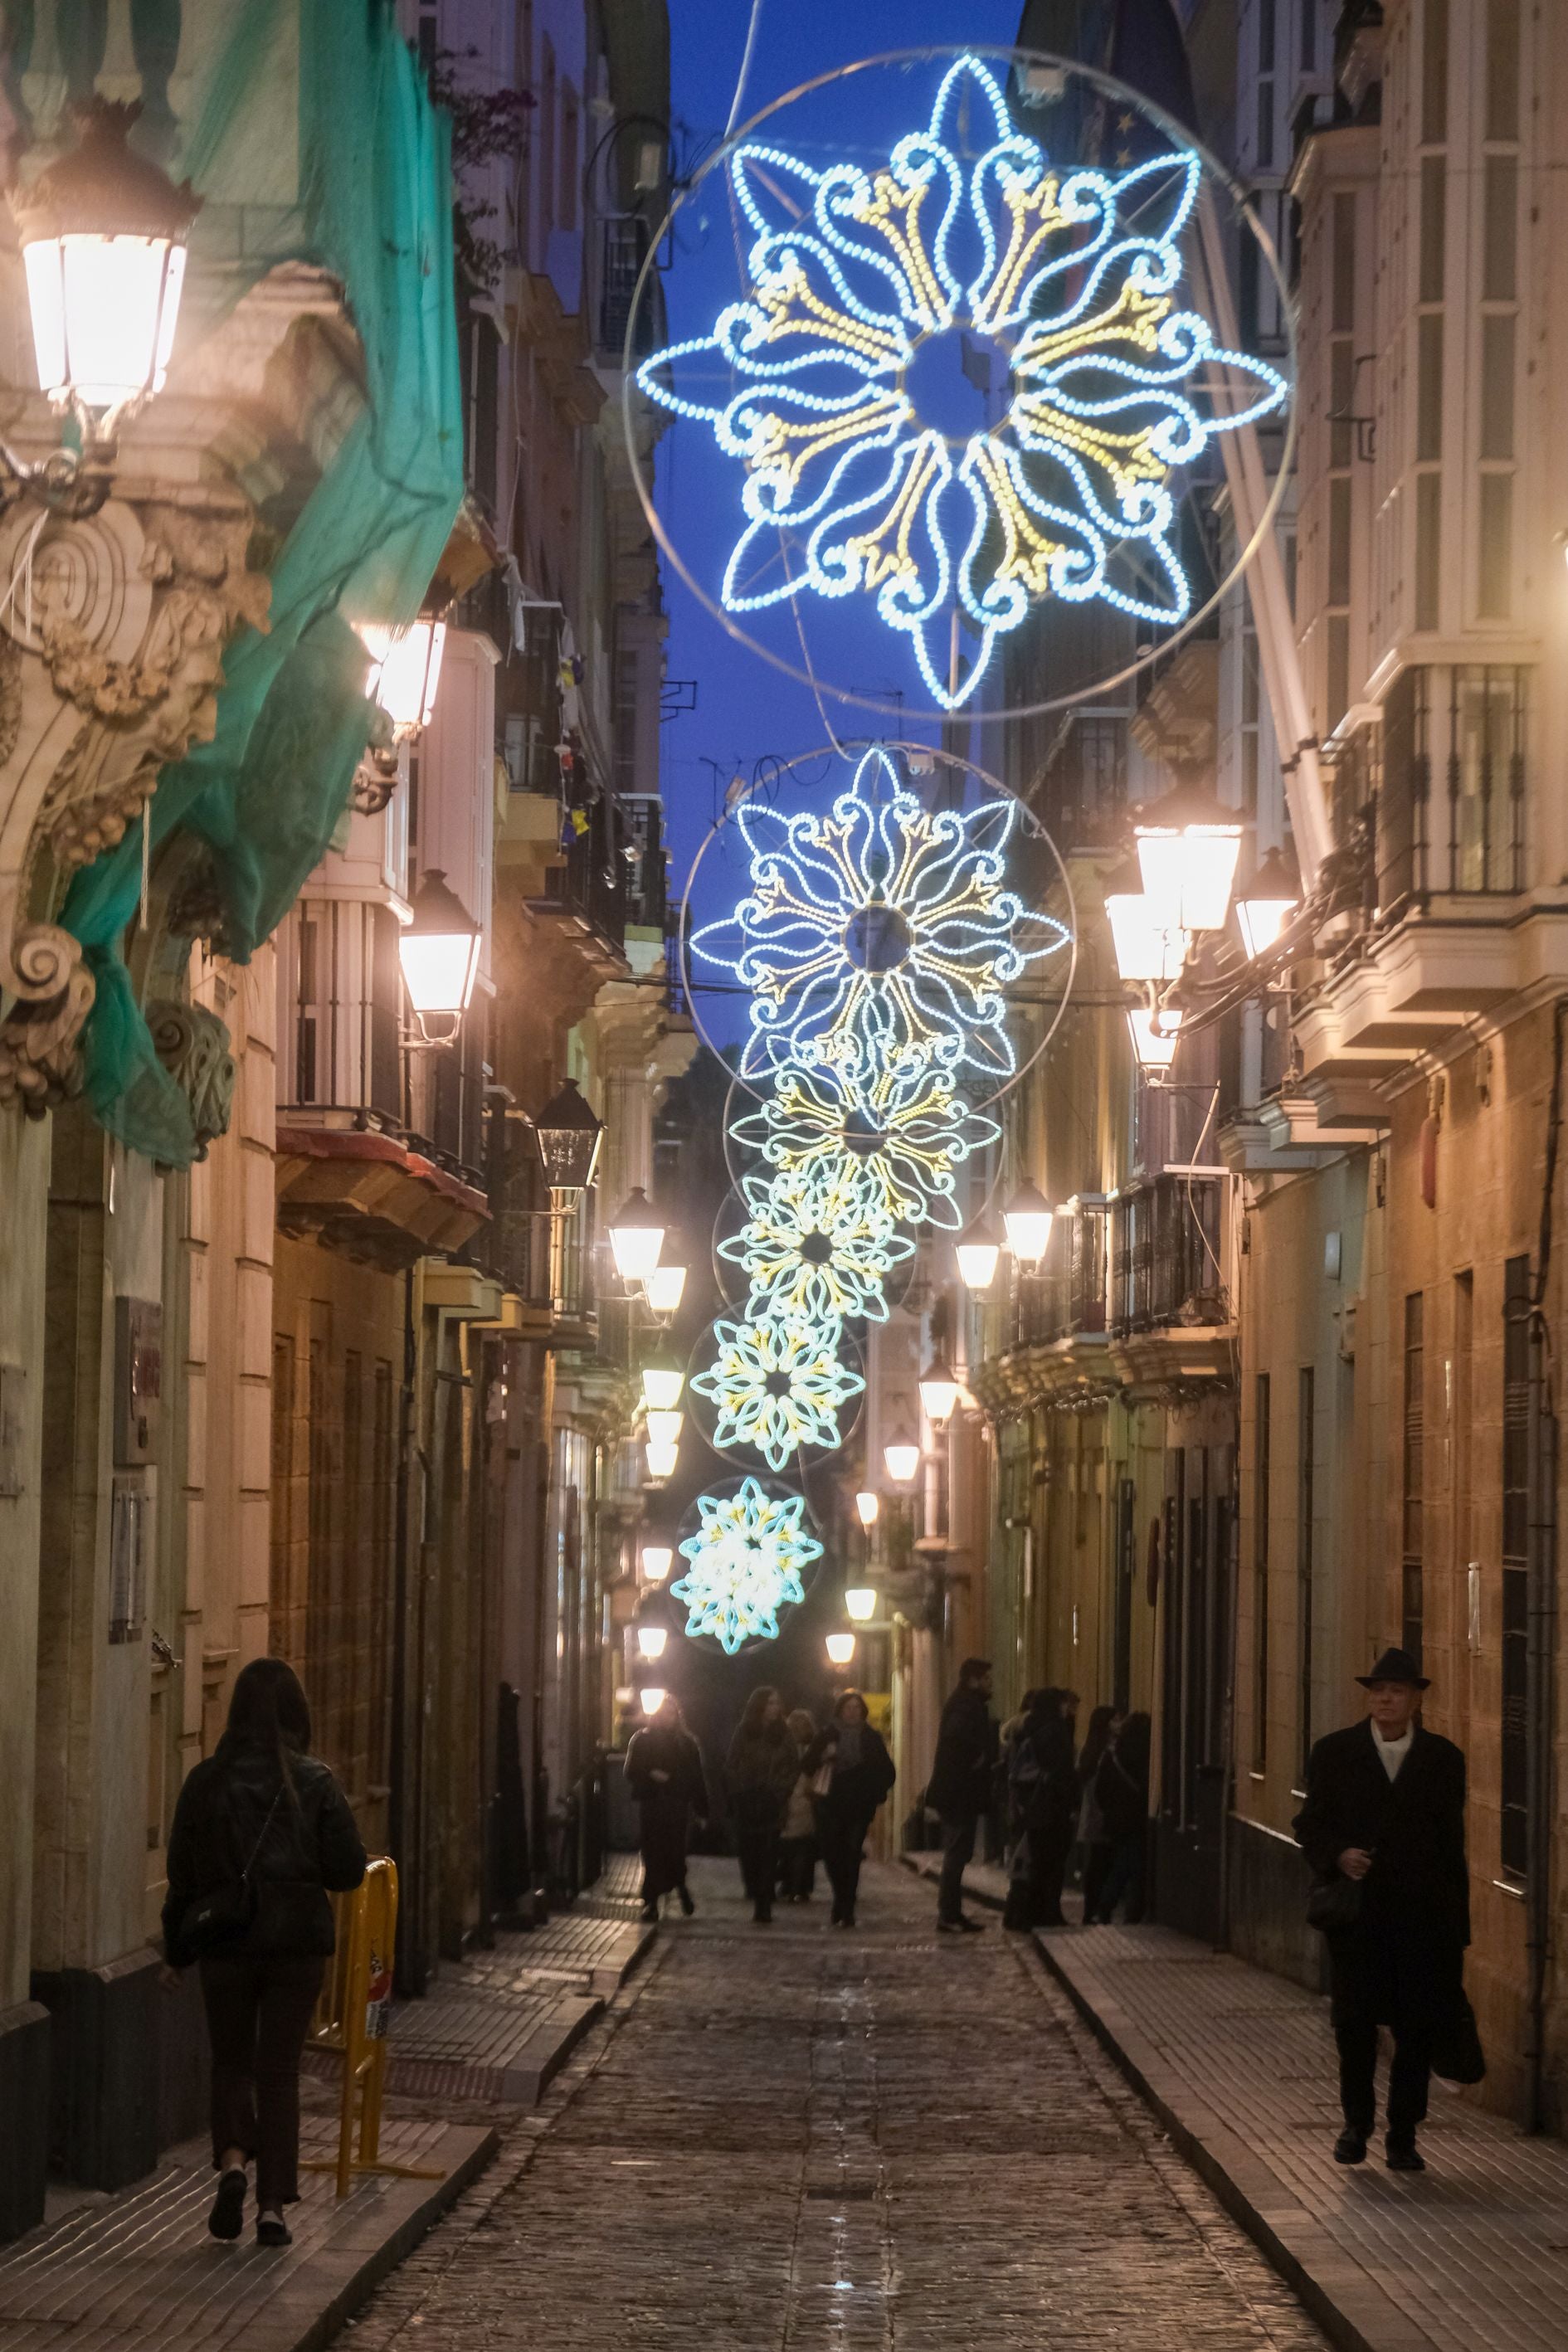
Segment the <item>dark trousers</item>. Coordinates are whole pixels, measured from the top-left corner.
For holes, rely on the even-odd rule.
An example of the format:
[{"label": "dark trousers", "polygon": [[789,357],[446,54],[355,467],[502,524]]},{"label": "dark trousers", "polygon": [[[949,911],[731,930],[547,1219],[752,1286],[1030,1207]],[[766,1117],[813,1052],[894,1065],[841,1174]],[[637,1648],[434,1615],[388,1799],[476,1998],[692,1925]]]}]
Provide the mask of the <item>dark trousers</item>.
[{"label": "dark trousers", "polygon": [[1110,1841],[1096,1841],[1085,1844],[1082,1874],[1082,1916],[1086,1922],[1091,1920],[1099,1911],[1113,1858],[1113,1847]]},{"label": "dark trousers", "polygon": [[[1109,1867],[1094,1916],[1108,1923],[1113,1918],[1118,1904],[1125,1897],[1125,1918],[1130,1925],[1142,1919],[1145,1847],[1145,1832],[1142,1828],[1114,1841]],[[1084,1918],[1091,1916],[1086,1900]]]},{"label": "dark trousers", "polygon": [[737,1848],[743,1885],[758,1916],[769,1916],[777,1879],[779,1840],[777,1819],[766,1822],[742,1821],[737,1828]]},{"label": "dark trousers", "polygon": [[817,1842],[816,1836],[780,1838],[778,1891],[784,1899],[801,1900],[810,1896],[814,1890]]},{"label": "dark trousers", "polygon": [[941,1921],[954,1922],[963,1915],[963,1871],[973,1856],[977,1825],[976,1817],[943,1817],[942,1824],[943,1859],[939,1882],[938,1916]]},{"label": "dark trousers", "polygon": [[202,1959],[200,1971],[212,2055],[211,2111],[215,2167],[231,2147],[255,2158],[257,2200],[260,2208],[276,2208],[299,2197],[300,2067],[304,2040],[323,1979],[325,1961],[320,1957],[255,1958],[232,1956]]},{"label": "dark trousers", "polygon": [[846,1818],[825,1812],[819,1819],[819,1834],[823,1859],[833,1894],[833,1918],[854,1921],[867,1825],[858,1818]]},{"label": "dark trousers", "polygon": [[[1427,2114],[1432,2034],[1424,2029],[1396,2032],[1386,2101],[1386,2129],[1390,2140],[1411,2139]],[[1342,2108],[1347,2128],[1369,2137],[1375,2123],[1375,2066],[1379,2034],[1375,2021],[1359,2019],[1334,2028],[1339,2054]]]}]

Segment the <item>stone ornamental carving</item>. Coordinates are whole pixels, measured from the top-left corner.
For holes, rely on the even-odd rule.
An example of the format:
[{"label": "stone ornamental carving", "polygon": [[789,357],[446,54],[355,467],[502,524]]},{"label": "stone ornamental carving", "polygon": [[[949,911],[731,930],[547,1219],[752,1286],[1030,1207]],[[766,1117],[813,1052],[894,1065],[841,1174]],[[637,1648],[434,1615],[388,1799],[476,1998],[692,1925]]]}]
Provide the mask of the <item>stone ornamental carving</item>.
[{"label": "stone ornamental carving", "polygon": [[153,1044],[161,1063],[183,1091],[191,1107],[198,1160],[205,1159],[211,1142],[228,1131],[237,1072],[227,1027],[218,1015],[206,1007],[171,1000],[153,1000],[145,1008]]},{"label": "stone ornamental carving", "polygon": [[213,734],[224,647],[246,624],[266,626],[269,583],[247,562],[254,509],[237,491],[212,483],[139,492],[134,455],[127,460],[119,495],[85,520],[49,515],[25,500],[0,518],[0,1103],[17,1102],[37,1114],[78,1087],[78,1042],[95,992],[74,939],[45,918],[64,877],[117,844],[141,815],[163,768]]}]

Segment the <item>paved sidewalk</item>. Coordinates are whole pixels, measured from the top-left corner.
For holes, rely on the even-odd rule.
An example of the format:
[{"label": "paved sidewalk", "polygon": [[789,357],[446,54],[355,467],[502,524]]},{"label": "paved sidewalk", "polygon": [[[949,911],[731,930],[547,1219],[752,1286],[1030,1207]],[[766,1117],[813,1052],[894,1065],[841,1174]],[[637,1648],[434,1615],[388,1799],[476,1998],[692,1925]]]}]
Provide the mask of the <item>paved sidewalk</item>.
[{"label": "paved sidewalk", "polygon": [[1430,2169],[1422,2177],[1389,2174],[1375,2140],[1363,2168],[1338,2168],[1330,2152],[1340,2124],[1333,2049],[1323,2001],[1287,1981],[1159,1927],[1042,1931],[1036,1939],[1048,1966],[1190,2160],[1268,2253],[1336,2342],[1354,2352],[1568,2352],[1568,2149],[1560,2141],[1522,2137],[1511,2125],[1434,2085],[1431,2116],[1421,2139]]}]

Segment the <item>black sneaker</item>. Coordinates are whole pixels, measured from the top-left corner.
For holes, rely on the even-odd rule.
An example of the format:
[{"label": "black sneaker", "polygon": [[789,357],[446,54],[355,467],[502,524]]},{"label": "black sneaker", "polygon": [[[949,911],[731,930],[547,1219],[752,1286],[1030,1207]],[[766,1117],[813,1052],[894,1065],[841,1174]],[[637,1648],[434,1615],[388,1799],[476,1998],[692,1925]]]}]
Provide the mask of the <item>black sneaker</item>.
[{"label": "black sneaker", "polygon": [[963,1914],[958,1918],[951,1920],[938,1919],[938,1932],[959,1934],[976,1934],[984,1931],[982,1923]]},{"label": "black sneaker", "polygon": [[255,2240],[258,2245],[277,2248],[285,2247],[292,2243],[291,2232],[279,2212],[263,2212],[258,2219]]},{"label": "black sneaker", "polygon": [[696,1907],[693,1897],[688,1887],[683,1882],[678,1889],[679,1904],[683,1915],[689,1917],[693,1916]]},{"label": "black sneaker", "polygon": [[657,1902],[647,1901],[643,1904],[640,1916],[643,1923],[655,1923],[658,1920],[659,1913]]},{"label": "black sneaker", "polygon": [[239,2236],[243,2224],[243,2211],[247,2184],[244,2168],[234,2168],[222,2173],[208,2220],[208,2231],[216,2239],[231,2242]]},{"label": "black sneaker", "polygon": [[1367,2136],[1347,2127],[1339,2136],[1334,2145],[1333,2157],[1335,2163],[1345,2166],[1358,2165],[1364,2160],[1367,2148]]},{"label": "black sneaker", "polygon": [[1414,2137],[1395,2139],[1391,2134],[1385,2143],[1385,2162],[1388,2168],[1397,2171],[1414,2173],[1425,2172],[1426,2167],[1417,2149]]}]

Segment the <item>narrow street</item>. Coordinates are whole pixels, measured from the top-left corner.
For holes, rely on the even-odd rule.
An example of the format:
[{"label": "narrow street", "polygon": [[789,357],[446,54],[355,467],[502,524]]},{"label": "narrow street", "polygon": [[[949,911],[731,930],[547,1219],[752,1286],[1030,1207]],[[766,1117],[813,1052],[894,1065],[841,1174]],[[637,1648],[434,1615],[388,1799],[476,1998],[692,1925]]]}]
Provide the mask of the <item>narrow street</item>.
[{"label": "narrow street", "polygon": [[830,1934],[823,1900],[759,1928],[745,1915],[732,1864],[697,1864],[698,1918],[667,1925],[643,1974],[489,2175],[388,2281],[351,2331],[356,2352],[618,2347],[1069,2347],[1142,2352],[1201,2342],[1208,2352],[1311,2352],[1326,2340],[1159,2132],[1052,1985],[1029,1946],[989,1925],[983,1939],[938,1938],[931,1893],[890,1865],[868,1871],[857,1933]]}]

